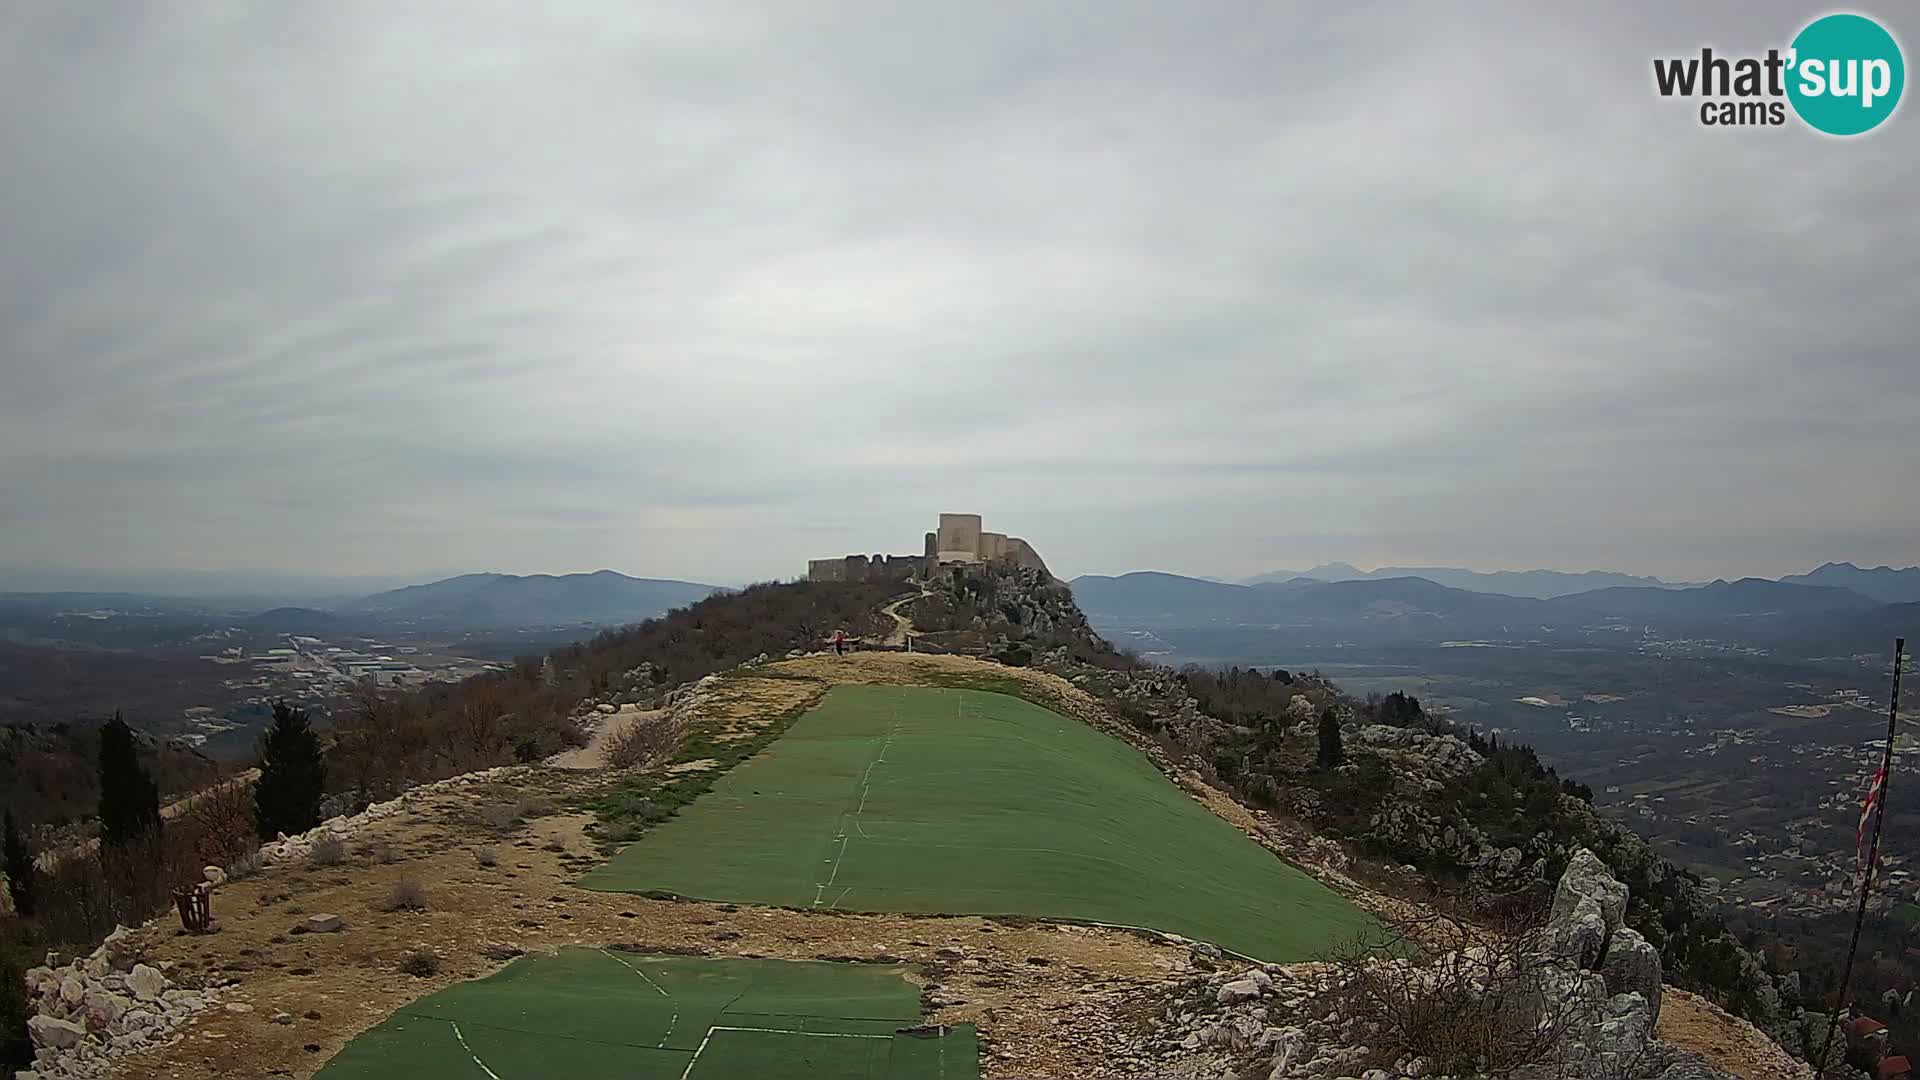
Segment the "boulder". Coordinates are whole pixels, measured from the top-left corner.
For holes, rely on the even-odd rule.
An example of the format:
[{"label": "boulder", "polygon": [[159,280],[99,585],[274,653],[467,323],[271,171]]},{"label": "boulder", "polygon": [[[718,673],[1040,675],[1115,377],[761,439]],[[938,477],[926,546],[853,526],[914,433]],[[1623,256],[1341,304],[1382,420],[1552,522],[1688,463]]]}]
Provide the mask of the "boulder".
[{"label": "boulder", "polygon": [[227,876],[224,870],[218,866],[208,865],[203,868],[203,876],[206,882],[211,886],[217,887],[226,883]]},{"label": "boulder", "polygon": [[309,916],[303,925],[307,933],[325,933],[338,932],[344,928],[344,920],[340,915],[332,913],[322,913]]},{"label": "boulder", "polygon": [[89,1018],[101,1026],[108,1026],[121,1019],[127,1010],[127,1003],[124,998],[103,990],[92,990],[87,993],[83,1003],[84,1008]]},{"label": "boulder", "polygon": [[1615,932],[1601,962],[1600,971],[1611,994],[1637,993],[1646,1001],[1652,1020],[1657,1022],[1660,1010],[1662,981],[1662,966],[1659,951],[1639,933],[1623,926]]},{"label": "boulder", "polygon": [[86,992],[86,983],[78,974],[69,974],[62,981],[60,985],[60,999],[66,1004],[71,1006],[78,1005],[84,999]]},{"label": "boulder", "polygon": [[110,970],[123,973],[131,970],[138,959],[139,944],[132,931],[123,925],[117,925],[114,931],[104,939],[101,948],[108,963]]},{"label": "boulder", "polygon": [[1572,857],[1556,888],[1549,921],[1556,922],[1573,914],[1582,898],[1593,900],[1604,922],[1604,929],[1607,936],[1623,925],[1628,895],[1627,887],[1612,876],[1605,864],[1587,848],[1580,848]]},{"label": "boulder", "polygon": [[1560,911],[1557,900],[1554,914],[1548,926],[1548,943],[1553,957],[1583,970],[1594,969],[1604,957],[1608,942],[1608,927],[1600,904],[1591,896],[1581,895],[1574,900],[1564,914]]},{"label": "boulder", "polygon": [[137,964],[128,977],[129,988],[140,1001],[153,1001],[166,989],[168,981],[158,969],[145,964]]},{"label": "boulder", "polygon": [[28,1019],[27,1024],[34,1046],[52,1049],[66,1049],[77,1045],[86,1037],[86,1029],[80,1024],[43,1015],[36,1015]]},{"label": "boulder", "polygon": [[1217,1002],[1224,1005],[1259,999],[1262,989],[1253,978],[1243,978],[1227,982],[1218,989],[1216,997]]}]

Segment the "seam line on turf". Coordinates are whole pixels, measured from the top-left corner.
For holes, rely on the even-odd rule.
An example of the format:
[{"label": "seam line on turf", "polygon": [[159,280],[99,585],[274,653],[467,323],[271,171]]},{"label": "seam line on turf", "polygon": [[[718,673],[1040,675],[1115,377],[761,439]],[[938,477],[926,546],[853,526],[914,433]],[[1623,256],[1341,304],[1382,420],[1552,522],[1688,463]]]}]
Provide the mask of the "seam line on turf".
[{"label": "seam line on turf", "polygon": [[502,1080],[499,1076],[490,1069],[472,1050],[465,1040],[456,1021],[447,1020],[456,1038],[467,1052],[473,1061],[486,1075],[494,1080]]},{"label": "seam line on turf", "polygon": [[674,1010],[671,1015],[669,1024],[657,1047],[664,1049],[668,1040],[677,1024],[678,1016],[676,999],[656,983],[642,970],[626,962],[608,950],[600,949],[602,953],[628,969],[634,973],[673,1004]]}]

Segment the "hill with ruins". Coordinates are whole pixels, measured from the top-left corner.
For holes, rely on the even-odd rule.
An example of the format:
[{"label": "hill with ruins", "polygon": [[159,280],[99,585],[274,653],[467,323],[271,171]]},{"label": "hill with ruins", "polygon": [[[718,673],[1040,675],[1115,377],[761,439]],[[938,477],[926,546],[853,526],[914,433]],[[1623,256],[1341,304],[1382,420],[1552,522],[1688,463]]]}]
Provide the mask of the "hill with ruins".
[{"label": "hill with ruins", "polygon": [[1021,567],[1047,574],[1046,563],[1025,540],[1000,533],[983,531],[980,514],[941,513],[935,530],[925,533],[921,555],[853,555],[809,560],[807,576],[810,581],[903,581],[935,575],[941,567],[978,564]]}]

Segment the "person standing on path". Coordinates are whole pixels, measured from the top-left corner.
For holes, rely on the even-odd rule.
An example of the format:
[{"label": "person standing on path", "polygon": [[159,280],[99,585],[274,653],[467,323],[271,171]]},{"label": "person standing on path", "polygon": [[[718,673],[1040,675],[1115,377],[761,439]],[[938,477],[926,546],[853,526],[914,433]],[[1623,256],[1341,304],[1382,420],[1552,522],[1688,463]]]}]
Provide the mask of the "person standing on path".
[{"label": "person standing on path", "polygon": [[836,654],[843,656],[845,653],[847,637],[844,629],[837,629],[834,638],[834,647]]}]

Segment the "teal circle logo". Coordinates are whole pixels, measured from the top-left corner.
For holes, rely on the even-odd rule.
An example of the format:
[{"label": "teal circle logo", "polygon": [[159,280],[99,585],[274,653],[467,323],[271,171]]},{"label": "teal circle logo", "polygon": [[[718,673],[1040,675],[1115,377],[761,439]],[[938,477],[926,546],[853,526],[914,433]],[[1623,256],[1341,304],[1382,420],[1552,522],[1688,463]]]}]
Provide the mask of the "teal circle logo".
[{"label": "teal circle logo", "polygon": [[1857,14],[1843,13],[1824,16],[1803,28],[1791,43],[1787,95],[1796,113],[1810,126],[1829,135],[1848,136],[1866,133],[1885,121],[1897,108],[1904,86],[1904,63],[1899,46],[1890,33],[1873,20]]}]

